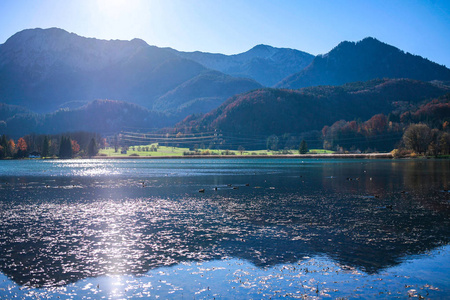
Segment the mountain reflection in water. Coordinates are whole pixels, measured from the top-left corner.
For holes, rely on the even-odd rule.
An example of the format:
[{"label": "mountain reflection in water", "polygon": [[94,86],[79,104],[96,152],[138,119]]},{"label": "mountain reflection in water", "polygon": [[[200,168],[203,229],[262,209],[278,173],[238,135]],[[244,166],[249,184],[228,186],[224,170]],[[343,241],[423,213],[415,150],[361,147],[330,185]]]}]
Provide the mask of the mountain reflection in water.
[{"label": "mountain reflection in water", "polygon": [[[8,168],[14,168],[14,161],[0,166],[0,271],[19,284],[32,287],[59,286],[85,278],[111,274],[143,274],[152,269],[188,261],[206,261],[228,257],[244,259],[259,267],[299,261],[306,256],[326,255],[342,265],[347,265],[368,273],[374,273],[402,262],[405,257],[425,252],[449,243],[450,234],[449,201],[450,161],[318,160],[262,160],[206,160],[99,162],[90,167],[82,160],[77,167],[64,162],[21,162],[16,174],[10,174]],[[50,166],[59,172],[47,174]],[[206,193],[197,193],[202,188]]]}]

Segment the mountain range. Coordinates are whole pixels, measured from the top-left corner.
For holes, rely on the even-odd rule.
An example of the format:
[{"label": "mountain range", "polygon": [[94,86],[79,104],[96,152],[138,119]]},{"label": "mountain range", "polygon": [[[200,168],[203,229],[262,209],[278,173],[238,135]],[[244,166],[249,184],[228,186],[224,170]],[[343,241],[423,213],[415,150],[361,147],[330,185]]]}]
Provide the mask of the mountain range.
[{"label": "mountain range", "polygon": [[308,53],[293,49],[285,48],[277,48],[267,45],[261,45],[256,46],[248,51],[240,54],[232,55],[217,54],[200,52],[182,52],[174,50],[174,52],[181,57],[195,61],[203,65],[208,68],[216,70],[232,76],[248,78],[253,79],[265,86],[273,86],[285,78],[295,73],[299,72],[311,63],[315,56]]},{"label": "mountain range", "polygon": [[[446,94],[450,80],[450,69],[418,56],[410,54],[372,38],[367,38],[357,42],[342,42],[327,54],[315,56],[298,50],[259,45],[243,53],[230,55],[196,52],[185,52],[152,46],[139,39],[127,41],[87,38],[56,28],[44,29],[29,29],[16,33],[0,46],[0,104],[0,131],[10,134],[35,130],[41,132],[69,131],[86,127],[103,134],[119,131],[129,123],[148,130],[174,125],[185,118],[203,128],[211,128],[215,126],[238,133],[246,131],[256,134],[275,134],[279,132],[296,131],[317,129],[338,119],[368,118],[374,114],[389,111],[393,101],[414,101]],[[89,111],[90,116],[96,120],[89,121],[81,116]],[[55,117],[71,119],[71,124]],[[130,110],[136,112],[136,119],[129,114]],[[114,112],[108,117],[105,112]],[[187,129],[186,123],[179,123]],[[102,125],[102,120],[110,125]]]},{"label": "mountain range", "polygon": [[[50,112],[63,106],[66,102],[81,101],[90,101],[96,99],[117,99],[141,105],[154,110],[153,103],[168,93],[177,94],[193,105],[198,98],[219,98],[223,101],[232,95],[261,87],[258,82],[245,78],[236,78],[211,70],[192,60],[185,59],[165,49],[147,45],[143,40],[120,41],[116,40],[108,41],[82,37],[57,28],[25,30],[17,33],[0,46],[0,102],[24,106],[36,112]],[[220,95],[206,92],[202,86],[188,96],[179,94],[183,89],[175,90],[182,85],[189,85],[189,81],[197,82],[202,80],[205,86],[216,85],[220,91]],[[186,115],[190,113],[187,103],[183,103]],[[165,108],[172,112],[177,111],[179,107]],[[230,85],[230,80],[236,84]]]},{"label": "mountain range", "polygon": [[438,80],[450,80],[450,69],[421,57],[404,52],[397,48],[369,37],[357,42],[342,42],[328,53],[324,55],[319,55],[315,57],[311,64],[299,72],[289,76],[277,84],[276,87],[281,88],[297,89],[304,87],[322,85],[341,85],[349,82],[364,81],[379,78],[407,78],[425,81]]}]

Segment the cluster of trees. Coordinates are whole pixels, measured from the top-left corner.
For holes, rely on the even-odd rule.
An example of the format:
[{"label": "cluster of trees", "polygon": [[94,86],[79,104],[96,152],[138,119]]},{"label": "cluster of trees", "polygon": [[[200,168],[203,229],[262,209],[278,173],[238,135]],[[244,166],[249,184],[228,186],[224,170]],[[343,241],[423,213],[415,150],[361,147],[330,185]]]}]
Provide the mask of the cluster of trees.
[{"label": "cluster of trees", "polygon": [[412,124],[406,129],[402,138],[403,143],[405,148],[412,151],[417,154],[423,154],[432,156],[443,155],[449,155],[450,151],[450,124],[447,120],[446,122],[444,122],[442,130],[432,129],[427,125],[422,123],[416,124]]},{"label": "cluster of trees", "polygon": [[275,135],[269,136],[266,140],[266,149],[273,151],[278,151],[298,149],[306,144],[312,148],[321,148],[321,139],[320,132],[314,130],[312,131],[304,132],[298,135],[286,133],[279,136]]},{"label": "cluster of trees", "polygon": [[387,115],[379,114],[372,116],[369,120],[362,122],[359,120],[349,121],[341,120],[336,122],[330,126],[325,126],[322,130],[323,148],[333,150],[349,151],[358,149],[362,151],[391,151],[393,148],[410,150],[418,154],[427,154],[434,155],[441,154],[446,155],[448,152],[448,136],[450,132],[450,93],[436,99],[416,104],[411,103],[399,102],[394,104],[395,109]]},{"label": "cluster of trees", "polygon": [[[331,127],[325,126],[322,131],[323,148],[332,150],[345,151],[360,150],[368,152],[377,151],[390,151],[395,148],[409,150],[417,154],[438,155],[448,155],[450,142],[450,124],[448,120],[443,119],[439,122],[436,118],[432,118],[426,123],[420,123],[402,122],[404,113],[400,118],[396,118],[400,121],[398,122],[391,121],[391,115],[388,117],[382,114],[374,116],[366,122],[354,121],[348,122],[343,120],[336,122]],[[412,120],[412,114],[408,113],[408,121]]]},{"label": "cluster of trees", "polygon": [[106,144],[105,140],[95,133],[81,132],[76,132],[74,133],[70,133],[58,135],[40,135],[32,134],[26,135],[18,139],[16,143],[13,139],[9,139],[6,135],[2,135],[0,142],[0,159],[11,158],[23,158],[27,157],[31,154],[38,155],[42,157],[57,157],[62,158],[85,157],[89,157],[97,155],[100,148],[104,148]]},{"label": "cluster of trees", "polygon": [[[149,146],[140,146],[142,145],[135,146],[131,146],[131,148],[133,151],[144,152],[157,152],[159,145],[157,144],[153,144]],[[128,147],[124,146],[126,147],[123,147],[123,150],[128,150]],[[117,152],[116,150],[115,152]]]},{"label": "cluster of trees", "polygon": [[0,143],[0,158],[11,157],[16,154],[16,145],[14,141],[15,140],[10,139],[6,139],[8,138],[4,135],[2,135]]},{"label": "cluster of trees", "polygon": [[339,151],[348,150],[365,150],[369,152],[374,150],[381,151],[391,151],[401,139],[403,132],[402,128],[398,123],[394,123],[387,118],[384,114],[378,114],[363,123],[361,120],[348,121],[342,120],[336,122],[330,126],[325,126],[322,130],[323,148],[329,150],[335,150]]},{"label": "cluster of trees", "polygon": [[108,134],[119,131],[126,127],[151,128],[158,128],[170,125],[174,120],[161,113],[151,111],[143,107],[133,104],[121,101],[107,100],[95,100],[77,108],[67,109],[69,108],[61,109],[52,113],[42,114],[38,114],[28,111],[24,108],[17,107],[0,103],[0,132],[1,132],[13,137],[20,137],[25,135],[30,132],[53,134],[68,131],[87,131],[94,127],[97,133]]},{"label": "cluster of trees", "polygon": [[12,139],[8,139],[6,135],[2,135],[0,142],[0,159],[9,158],[20,158],[24,157],[28,155],[28,147],[27,143],[24,138],[19,138],[17,142],[17,143]]},{"label": "cluster of trees", "polygon": [[412,123],[406,124],[389,121],[389,118],[383,115],[376,115],[366,122],[350,121],[352,122],[339,121],[328,127],[326,125],[322,131],[323,137],[323,145],[324,149],[343,151],[354,151],[359,150],[368,152],[377,151],[390,151],[395,148],[405,149],[410,150],[418,154],[423,154],[436,155],[441,154],[446,156],[449,152],[450,138],[449,121],[444,121],[437,129],[424,123]]}]

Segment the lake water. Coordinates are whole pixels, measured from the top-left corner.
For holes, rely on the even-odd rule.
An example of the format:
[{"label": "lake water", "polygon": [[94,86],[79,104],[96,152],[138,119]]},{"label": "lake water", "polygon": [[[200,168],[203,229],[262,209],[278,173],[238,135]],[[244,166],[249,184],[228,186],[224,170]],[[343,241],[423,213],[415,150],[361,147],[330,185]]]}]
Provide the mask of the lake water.
[{"label": "lake water", "polygon": [[170,159],[166,160],[50,160],[0,161],[0,299],[20,298],[29,299],[207,299],[330,298],[405,298],[410,297],[447,298],[450,292],[450,160],[440,160],[198,159]]}]

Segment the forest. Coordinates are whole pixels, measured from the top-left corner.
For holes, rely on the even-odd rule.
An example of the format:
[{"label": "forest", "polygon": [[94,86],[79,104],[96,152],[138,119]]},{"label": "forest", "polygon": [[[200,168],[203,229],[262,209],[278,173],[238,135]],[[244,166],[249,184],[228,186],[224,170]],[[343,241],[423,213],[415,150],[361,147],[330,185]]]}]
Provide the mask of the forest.
[{"label": "forest", "polygon": [[[450,135],[450,93],[446,95],[420,105],[413,105],[409,104],[409,109],[405,110],[396,109],[387,115],[381,114],[375,115],[368,120],[364,122],[357,120],[350,121],[340,120],[329,126],[325,126],[322,130],[323,148],[341,151],[351,151],[362,150],[367,152],[378,151],[390,151],[393,149],[408,149],[417,153],[435,155],[440,154],[445,155],[449,155]],[[411,139],[418,140],[411,143]]]},{"label": "forest", "polygon": [[60,158],[91,157],[97,155],[100,148],[106,147],[106,140],[96,133],[86,132],[73,132],[69,133],[52,135],[47,135],[29,134],[22,137],[15,141],[3,134],[0,140],[0,159],[18,159],[31,157],[34,158]]}]

